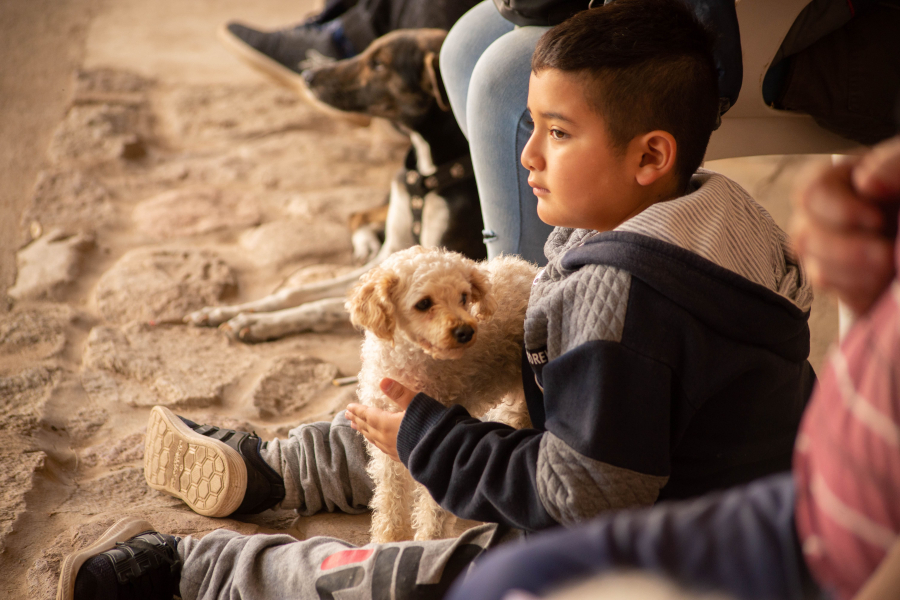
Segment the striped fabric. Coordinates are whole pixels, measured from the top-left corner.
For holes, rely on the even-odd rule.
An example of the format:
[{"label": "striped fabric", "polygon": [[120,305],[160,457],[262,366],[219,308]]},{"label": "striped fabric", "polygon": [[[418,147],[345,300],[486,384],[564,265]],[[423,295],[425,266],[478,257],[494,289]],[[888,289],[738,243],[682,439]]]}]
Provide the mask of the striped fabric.
[{"label": "striped fabric", "polygon": [[794,472],[797,491],[796,521],[806,561],[818,583],[840,598],[851,598],[875,570],[890,548],[899,540],[900,526],[900,283],[896,279],[868,316],[858,322],[832,356],[803,420],[795,449]]},{"label": "striped fabric", "polygon": [[789,299],[805,311],[811,306],[813,294],[785,234],[775,223],[766,210],[759,205],[738,184],[719,174],[699,169],[691,181],[694,192],[672,200],[655,204],[619,226],[616,230],[636,233],[659,239],[693,252]]}]

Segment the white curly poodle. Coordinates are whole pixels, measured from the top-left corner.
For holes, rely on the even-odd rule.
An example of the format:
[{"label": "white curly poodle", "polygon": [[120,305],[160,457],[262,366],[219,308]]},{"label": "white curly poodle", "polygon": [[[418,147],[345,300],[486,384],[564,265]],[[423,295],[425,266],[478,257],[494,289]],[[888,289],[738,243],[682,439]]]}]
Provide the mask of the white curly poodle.
[{"label": "white curly poodle", "polygon": [[[359,401],[389,411],[399,410],[379,389],[381,379],[388,376],[410,389],[426,393],[446,405],[461,404],[474,416],[502,421],[518,428],[530,426],[521,383],[521,354],[525,313],[537,266],[517,258],[499,257],[489,262],[475,262],[459,254],[440,249],[415,247],[396,253],[363,276],[346,303],[353,324],[366,330],[359,381]],[[447,514],[431,497],[425,488],[413,480],[407,469],[369,444],[370,459],[368,470],[375,483],[371,535],[374,542],[432,539],[443,537]]]}]

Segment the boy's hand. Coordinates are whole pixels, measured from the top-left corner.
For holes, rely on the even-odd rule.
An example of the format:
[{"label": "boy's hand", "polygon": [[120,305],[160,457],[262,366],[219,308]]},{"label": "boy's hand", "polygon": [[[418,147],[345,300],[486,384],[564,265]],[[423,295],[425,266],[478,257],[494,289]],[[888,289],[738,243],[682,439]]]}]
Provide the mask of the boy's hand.
[{"label": "boy's hand", "polygon": [[374,407],[353,403],[348,405],[345,415],[351,422],[352,428],[362,433],[364,437],[384,453],[394,460],[399,461],[397,449],[397,438],[400,426],[406,409],[416,394],[398,382],[385,377],[380,383],[381,391],[404,411],[398,412],[387,412]]}]

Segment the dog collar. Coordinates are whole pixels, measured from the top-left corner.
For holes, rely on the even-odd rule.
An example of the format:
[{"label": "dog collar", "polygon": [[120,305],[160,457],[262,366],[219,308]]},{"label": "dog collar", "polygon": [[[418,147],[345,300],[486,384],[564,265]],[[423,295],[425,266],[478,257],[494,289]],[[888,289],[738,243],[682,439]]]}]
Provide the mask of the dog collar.
[{"label": "dog collar", "polygon": [[416,168],[417,160],[415,149],[411,148],[406,156],[404,181],[406,189],[410,197],[410,203],[412,214],[412,231],[416,244],[420,244],[420,237],[422,229],[422,217],[425,196],[429,193],[440,193],[445,189],[451,186],[474,177],[474,173],[471,158],[467,155],[439,165],[434,173],[424,177]]}]

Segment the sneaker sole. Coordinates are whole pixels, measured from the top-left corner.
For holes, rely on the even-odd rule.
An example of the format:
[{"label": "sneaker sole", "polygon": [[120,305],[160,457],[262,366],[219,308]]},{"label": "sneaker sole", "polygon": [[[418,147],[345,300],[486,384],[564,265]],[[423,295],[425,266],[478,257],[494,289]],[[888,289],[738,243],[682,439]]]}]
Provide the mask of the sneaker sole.
[{"label": "sneaker sole", "polygon": [[215,517],[229,516],[237,510],[245,495],[247,483],[247,469],[241,454],[223,442],[196,433],[171,411],[161,406],[152,408],[145,439],[144,466],[145,479],[150,487],[181,499],[194,511],[204,516]]},{"label": "sneaker sole", "polygon": [[89,558],[113,548],[117,542],[122,542],[142,533],[155,529],[148,521],[134,517],[125,517],[111,526],[92,546],[66,556],[61,566],[56,599],[61,600],[73,600],[76,576],[80,568]]},{"label": "sneaker sole", "polygon": [[217,30],[217,37],[226,49],[250,66],[262,72],[295,91],[300,97],[319,110],[335,118],[361,126],[366,126],[370,124],[372,117],[362,114],[342,111],[322,102],[312,93],[303,77],[299,74],[251,47],[235,36],[228,30],[227,23],[220,26]]}]

